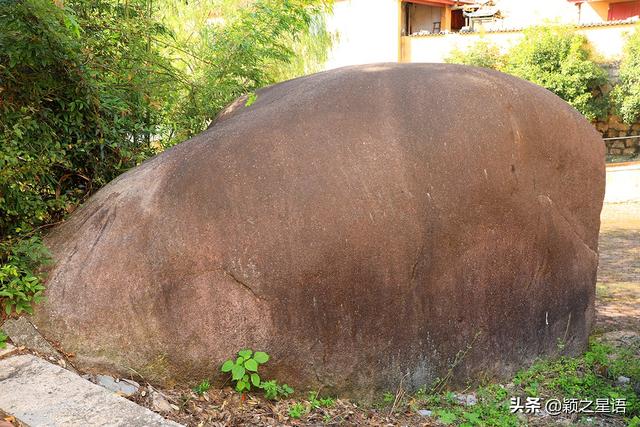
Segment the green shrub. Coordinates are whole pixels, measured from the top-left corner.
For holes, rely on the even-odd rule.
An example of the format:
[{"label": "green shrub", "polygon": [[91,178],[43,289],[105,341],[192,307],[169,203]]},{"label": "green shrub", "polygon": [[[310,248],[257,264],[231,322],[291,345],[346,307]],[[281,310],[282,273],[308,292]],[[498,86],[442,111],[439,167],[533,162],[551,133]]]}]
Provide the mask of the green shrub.
[{"label": "green shrub", "polygon": [[178,48],[190,53],[182,58],[189,63],[192,71],[188,77],[188,83],[179,88],[182,92],[181,99],[176,101],[174,108],[175,130],[174,142],[178,142],[203,130],[220,111],[239,96],[250,93],[261,87],[308,72],[318,71],[318,65],[326,56],[331,40],[324,29],[323,15],[330,8],[324,0],[255,0],[245,7],[240,7],[231,12],[222,23],[202,26],[196,43],[189,39]]},{"label": "green shrub", "polygon": [[494,44],[481,40],[464,50],[456,48],[452,50],[450,54],[444,61],[448,63],[454,63],[494,69],[501,69],[504,59],[504,58],[500,51],[499,47]]},{"label": "green shrub", "polygon": [[533,82],[550,90],[570,104],[584,115],[588,120],[594,120],[605,115],[607,111],[607,101],[600,91],[600,87],[607,81],[607,74],[593,59],[586,38],[570,27],[551,25],[542,27],[533,27],[525,30],[523,39],[509,51],[503,71]]},{"label": "green shrub", "polygon": [[58,8],[49,0],[25,0],[0,2],[0,64],[1,97],[0,123],[0,237],[18,234],[17,229],[24,231],[59,220],[88,194],[152,153],[150,139],[154,124],[158,119],[154,113],[152,90],[157,84],[161,59],[147,44],[142,35],[160,32],[150,23],[142,1],[130,1],[126,7],[113,2],[90,2],[71,0],[65,9]]},{"label": "green shrub", "polygon": [[613,104],[621,118],[627,123],[634,123],[640,116],[640,27],[637,25],[635,30],[627,39],[624,49],[624,55],[620,67],[619,82],[613,90],[612,95]]},{"label": "green shrub", "polygon": [[[24,312],[32,313],[32,304],[40,302],[44,288],[37,270],[41,265],[49,262],[49,254],[38,236],[9,243],[5,241],[4,246],[11,246],[3,250],[8,254],[0,265],[0,303],[8,316],[14,309],[17,314]],[[4,245],[0,244],[0,251]]]}]

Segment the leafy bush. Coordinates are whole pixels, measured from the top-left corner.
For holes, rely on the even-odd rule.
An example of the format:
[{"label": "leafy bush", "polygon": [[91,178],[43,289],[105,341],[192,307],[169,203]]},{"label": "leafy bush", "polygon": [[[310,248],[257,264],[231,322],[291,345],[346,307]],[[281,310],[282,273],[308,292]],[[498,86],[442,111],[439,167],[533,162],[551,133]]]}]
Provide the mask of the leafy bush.
[{"label": "leafy bush", "polygon": [[154,77],[160,75],[161,56],[148,47],[142,34],[153,34],[156,27],[150,24],[143,2],[130,1],[127,6],[106,2],[69,1],[66,9],[61,9],[48,0],[25,0],[0,2],[0,46],[0,80],[2,84],[2,107],[0,111],[0,167],[0,237],[16,233],[16,227],[25,231],[43,224],[57,221],[84,199],[89,192],[103,185],[128,168],[135,165],[152,153],[150,140],[156,118],[149,94],[158,82]]},{"label": "leafy bush", "polygon": [[[23,239],[3,250],[8,254],[5,261],[0,266],[0,302],[8,316],[14,309],[18,315],[23,312],[32,313],[32,304],[40,302],[44,288],[36,271],[40,265],[49,263],[49,254],[38,236],[27,239]],[[0,249],[4,246],[0,243]],[[8,242],[3,244],[8,246]]]},{"label": "leafy bush", "polygon": [[612,92],[612,98],[614,105],[623,121],[627,123],[634,123],[640,116],[640,27],[637,26],[635,30],[629,37],[626,42],[624,49],[624,55],[620,67],[619,82]]},{"label": "leafy bush", "polygon": [[504,59],[504,58],[500,51],[499,47],[494,44],[481,40],[464,50],[456,48],[452,50],[450,54],[444,61],[448,63],[454,63],[494,69],[501,69]]},{"label": "leafy bush", "polygon": [[226,16],[224,22],[201,27],[197,44],[190,40],[178,46],[179,51],[189,53],[183,57],[193,71],[188,78],[187,85],[182,87],[182,95],[175,105],[175,140],[180,141],[203,130],[222,109],[239,96],[252,92],[261,87],[317,69],[317,64],[324,59],[331,41],[325,30],[322,18],[329,7],[323,0],[256,0]]},{"label": "leafy bush", "polygon": [[593,59],[586,38],[575,32],[574,28],[559,26],[530,27],[524,31],[524,38],[515,46],[508,53],[503,71],[515,75],[544,87],[550,90],[573,106],[590,120],[594,120],[605,115],[607,111],[607,101],[600,91],[600,87],[607,81],[607,74]]}]

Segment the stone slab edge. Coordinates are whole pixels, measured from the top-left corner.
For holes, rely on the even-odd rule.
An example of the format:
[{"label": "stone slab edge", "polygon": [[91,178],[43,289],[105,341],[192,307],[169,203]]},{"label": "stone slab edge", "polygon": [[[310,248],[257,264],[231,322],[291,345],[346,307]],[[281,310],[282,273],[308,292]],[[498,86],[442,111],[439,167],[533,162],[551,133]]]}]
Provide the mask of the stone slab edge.
[{"label": "stone slab edge", "polygon": [[71,372],[32,355],[18,355],[0,360],[0,409],[33,426],[121,426],[136,427],[141,426],[178,427],[182,425],[166,419],[155,413],[82,378]]}]

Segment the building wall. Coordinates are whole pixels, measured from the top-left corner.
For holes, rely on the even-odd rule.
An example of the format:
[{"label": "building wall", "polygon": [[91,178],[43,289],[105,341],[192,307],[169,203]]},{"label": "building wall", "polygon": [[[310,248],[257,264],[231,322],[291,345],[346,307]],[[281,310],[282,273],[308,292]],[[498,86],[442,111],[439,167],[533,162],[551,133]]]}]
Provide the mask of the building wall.
[{"label": "building wall", "polygon": [[578,13],[577,6],[565,0],[536,0],[532,1],[520,0],[494,0],[496,6],[501,12],[504,17],[503,22],[504,26],[510,28],[520,28],[529,26],[533,23],[542,23],[546,21],[553,21],[563,23],[576,23],[578,18]]},{"label": "building wall", "polygon": [[608,16],[608,9],[609,7],[608,2],[600,1],[602,2],[597,2],[585,3],[580,6],[580,16],[579,21],[582,23],[588,23],[603,22],[607,20]]},{"label": "building wall", "polygon": [[[464,50],[481,40],[497,45],[504,53],[517,43],[523,36],[522,31],[511,31],[509,32],[494,32],[463,34],[456,34],[402,37],[402,62],[444,62],[454,48]],[[606,26],[580,28],[579,32],[585,35],[593,47],[595,52],[599,59],[605,62],[619,60],[622,56],[626,35],[634,30],[634,24],[622,24]]]},{"label": "building wall", "polygon": [[443,24],[442,20],[443,16],[444,8],[423,5],[411,4],[409,5],[411,26],[412,33],[417,33],[421,31],[427,31],[432,32],[434,23],[439,22]]},{"label": "building wall", "polygon": [[329,69],[350,65],[383,62],[398,62],[400,53],[400,0],[338,0],[333,5],[334,13],[327,17],[327,29],[336,34],[338,39],[329,55],[329,59],[324,68]]},{"label": "building wall", "polygon": [[[334,13],[326,19],[329,30],[337,34],[338,39],[329,55],[326,69],[349,65],[382,62],[443,62],[453,49],[465,49],[482,38],[497,45],[505,52],[522,37],[522,31],[493,31],[489,28],[478,33],[401,37],[402,13],[400,0],[335,0]],[[565,0],[494,0],[505,17],[492,27],[518,29],[546,22],[577,23],[579,18],[581,22],[602,22],[606,19],[609,1],[583,3],[579,15],[577,6]],[[634,28],[631,24],[584,27],[578,30],[587,36],[602,61],[612,61],[620,59],[624,43],[624,36]],[[450,10],[443,8],[414,7],[424,25],[424,29],[431,31],[439,12],[443,30],[450,26]]]}]

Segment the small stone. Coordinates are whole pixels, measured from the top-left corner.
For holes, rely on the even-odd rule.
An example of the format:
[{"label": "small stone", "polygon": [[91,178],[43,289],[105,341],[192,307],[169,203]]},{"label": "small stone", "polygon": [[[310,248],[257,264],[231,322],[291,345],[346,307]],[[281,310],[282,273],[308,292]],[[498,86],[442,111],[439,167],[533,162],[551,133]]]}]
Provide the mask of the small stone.
[{"label": "small stone", "polygon": [[162,394],[154,391],[152,391],[150,395],[151,399],[151,409],[157,412],[165,413],[170,412],[174,410],[173,406],[168,401]]},{"label": "small stone", "polygon": [[179,424],[170,421],[151,411],[83,379],[78,375],[30,354],[12,356],[0,360],[0,406],[28,426],[98,426],[109,425],[132,426],[183,427]]},{"label": "small stone", "polygon": [[628,384],[630,382],[630,378],[625,376],[619,376],[617,379],[617,385],[620,386]]},{"label": "small stone", "polygon": [[428,417],[432,416],[433,411],[425,409],[416,410],[418,411],[416,412],[421,416]]},{"label": "small stone", "polygon": [[614,142],[612,146],[614,148],[623,149],[625,146],[624,141],[619,141],[621,140]]},{"label": "small stone", "polygon": [[467,406],[473,406],[477,404],[477,397],[473,394],[459,394],[461,395],[456,395],[456,398],[460,404]]},{"label": "small stone", "polygon": [[131,396],[136,393],[139,388],[139,384],[134,381],[124,379],[122,380],[117,380],[112,377],[105,375],[96,375],[96,383],[101,386],[109,390],[127,397]]}]

